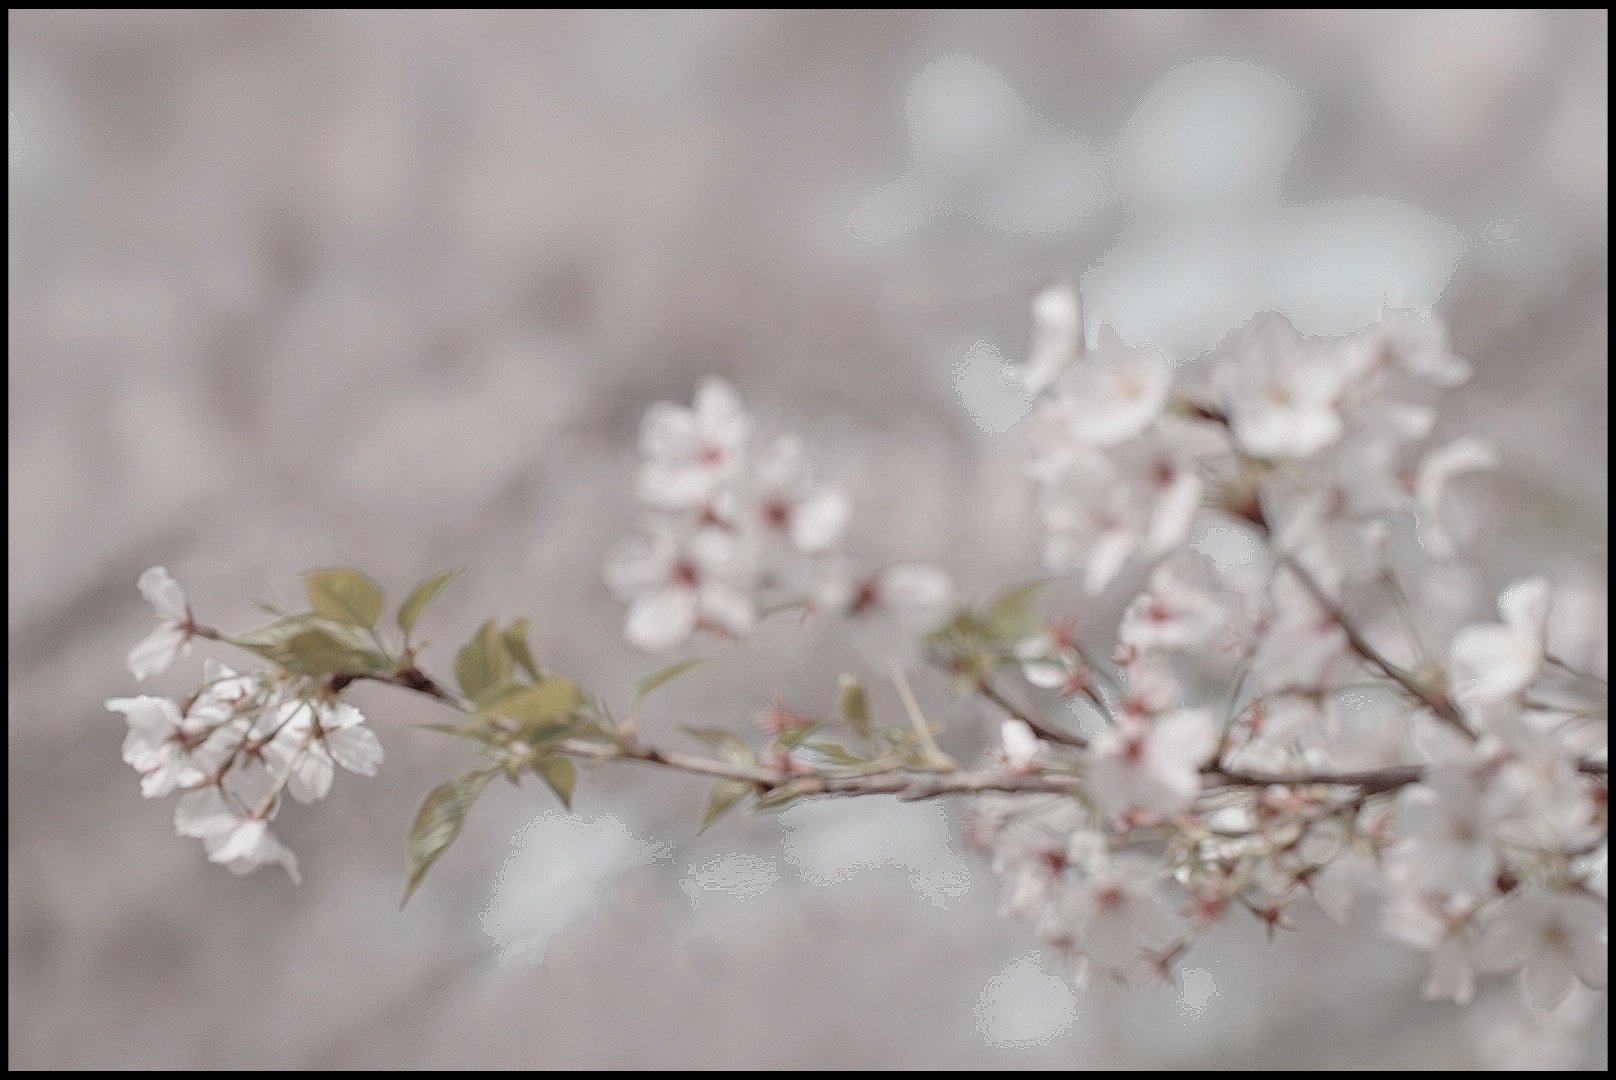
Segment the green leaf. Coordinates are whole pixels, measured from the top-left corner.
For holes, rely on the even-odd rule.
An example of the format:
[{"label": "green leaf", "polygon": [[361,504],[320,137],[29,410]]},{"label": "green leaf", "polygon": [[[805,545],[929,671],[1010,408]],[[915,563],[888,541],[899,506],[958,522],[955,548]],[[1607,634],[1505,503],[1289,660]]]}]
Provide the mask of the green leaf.
[{"label": "green leaf", "polygon": [[543,677],[532,655],[528,641],[530,622],[527,618],[517,618],[501,634],[507,650],[511,656],[535,682],[539,682]]},{"label": "green leaf", "polygon": [[1040,623],[1032,601],[1037,592],[1048,584],[1047,580],[1040,579],[1015,586],[1003,592],[992,601],[981,617],[981,628],[987,636],[1000,641],[1017,641],[1037,633]]},{"label": "green leaf", "polygon": [[844,674],[840,677],[838,686],[837,707],[838,714],[859,736],[867,741],[870,736],[870,715],[866,691],[861,681],[849,674]]},{"label": "green leaf", "polygon": [[406,840],[407,886],[400,906],[402,910],[430,867],[447,849],[459,833],[466,814],[491,775],[483,772],[471,772],[439,784],[430,791],[421,804]]},{"label": "green leaf", "polygon": [[534,771],[538,773],[556,794],[566,809],[570,810],[570,802],[577,778],[577,770],[575,764],[568,758],[556,755],[539,758],[534,764]]},{"label": "green leaf", "polygon": [[697,658],[679,662],[660,669],[640,679],[635,685],[632,700],[635,704],[657,688],[690,671],[711,662],[711,658]]},{"label": "green leaf", "polygon": [[367,673],[383,670],[390,661],[352,626],[310,614],[285,616],[269,625],[228,640],[232,643],[261,655],[293,673],[314,676],[341,671]]},{"label": "green leaf", "polygon": [[680,729],[709,746],[727,763],[737,765],[754,765],[756,761],[754,754],[745,740],[735,733],[726,729],[701,727],[683,727]]},{"label": "green leaf", "polygon": [[277,617],[289,617],[291,613],[268,601],[260,599],[256,599],[251,602],[260,610]]},{"label": "green leaf", "polygon": [[525,726],[555,722],[566,717],[582,703],[582,695],[577,684],[561,676],[551,676],[530,687],[524,687],[503,693],[479,710],[487,714],[506,717],[518,721]]},{"label": "green leaf", "polygon": [[484,718],[472,717],[455,723],[427,723],[416,725],[423,728],[458,737],[472,738],[490,745],[503,742],[506,737]]},{"label": "green leaf", "polygon": [[338,622],[370,629],[374,628],[385,606],[385,596],[377,584],[358,571],[344,568],[309,571],[303,575],[305,589],[312,607],[317,615]]},{"label": "green leaf", "polygon": [[792,780],[766,791],[759,796],[751,808],[758,812],[780,808],[809,793],[804,781]]},{"label": "green leaf", "polygon": [[847,765],[857,765],[864,764],[866,759],[852,751],[842,744],[826,739],[807,739],[802,745],[823,755],[838,764]]},{"label": "green leaf", "polygon": [[396,617],[399,628],[408,636],[427,607],[435,600],[439,593],[461,573],[462,569],[453,569],[424,579],[415,586],[400,606]]},{"label": "green leaf", "polygon": [[703,832],[753,790],[753,785],[745,781],[725,779],[718,782],[712,790],[704,807],[698,834]]},{"label": "green leaf", "polygon": [[777,735],[775,740],[780,746],[789,748],[797,745],[820,726],[818,721],[807,721],[787,727]]},{"label": "green leaf", "polygon": [[560,740],[571,737],[577,733],[575,724],[567,720],[526,725],[516,736],[534,750],[545,750],[551,744]]},{"label": "green leaf", "polygon": [[458,653],[455,664],[456,679],[463,693],[475,702],[481,703],[493,691],[499,690],[511,676],[511,659],[493,619],[483,624]]}]

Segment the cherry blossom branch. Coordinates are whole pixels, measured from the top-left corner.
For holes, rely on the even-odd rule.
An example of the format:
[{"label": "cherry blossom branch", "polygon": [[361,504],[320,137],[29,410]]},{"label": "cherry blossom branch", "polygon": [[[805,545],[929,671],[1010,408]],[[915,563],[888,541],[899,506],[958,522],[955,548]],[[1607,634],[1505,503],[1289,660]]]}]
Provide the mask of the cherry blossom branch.
[{"label": "cherry blossom branch", "polygon": [[1313,599],[1343,631],[1353,651],[1396,683],[1440,718],[1473,741],[1478,737],[1465,722],[1446,694],[1423,685],[1414,676],[1389,661],[1367,642],[1346,614],[1330,599],[1317,582],[1292,555],[1277,552],[1282,565],[1293,573]]},{"label": "cherry blossom branch", "polygon": [[1012,717],[1024,723],[1042,738],[1054,743],[1081,749],[1087,747],[1088,743],[1082,736],[1059,729],[1037,714],[1018,705],[997,689],[988,678],[984,678],[975,685],[976,692]]}]

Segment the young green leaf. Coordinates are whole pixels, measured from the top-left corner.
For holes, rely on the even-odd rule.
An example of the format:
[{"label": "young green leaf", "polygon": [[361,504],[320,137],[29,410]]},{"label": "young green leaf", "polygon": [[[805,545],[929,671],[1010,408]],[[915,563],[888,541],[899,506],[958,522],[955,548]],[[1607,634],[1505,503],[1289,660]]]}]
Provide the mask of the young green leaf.
[{"label": "young green leaf", "polygon": [[470,772],[439,784],[431,790],[421,804],[406,841],[407,885],[400,907],[404,907],[430,867],[455,839],[463,824],[465,815],[492,774],[482,772]]},{"label": "young green leaf", "polygon": [[416,726],[450,735],[475,739],[489,745],[503,742],[508,737],[501,733],[487,719],[476,717],[470,717],[457,723],[423,723]]},{"label": "young green leaf", "polygon": [[499,690],[510,677],[511,659],[494,621],[490,620],[482,625],[457,655],[455,666],[456,679],[462,691],[474,701],[480,701],[492,691]]},{"label": "young green leaf", "polygon": [[854,732],[867,741],[870,736],[870,715],[867,696],[862,682],[852,675],[844,674],[840,677],[838,686],[837,709],[839,716]]},{"label": "young green leaf", "polygon": [[528,641],[530,622],[527,618],[517,618],[501,634],[507,650],[512,657],[535,682],[541,681],[542,676],[531,652]]},{"label": "young green leaf", "polygon": [[1000,594],[991,602],[981,618],[981,626],[987,636],[1000,641],[1017,641],[1038,633],[1039,621],[1032,601],[1036,593],[1047,584],[1047,580],[1035,580],[1008,589]]},{"label": "young green leaf", "polygon": [[752,765],[756,763],[756,758],[748,744],[737,734],[726,729],[688,726],[680,729],[701,741],[714,750],[722,760],[734,765]]},{"label": "young green leaf", "polygon": [[818,721],[807,721],[787,727],[776,736],[775,741],[778,745],[788,748],[795,747],[820,726]]},{"label": "young green leaf", "polygon": [[792,780],[773,788],[760,795],[752,806],[753,811],[761,811],[777,809],[809,793],[808,785],[804,781]]},{"label": "young green leaf", "polygon": [[295,673],[316,676],[339,671],[366,673],[377,671],[387,666],[388,660],[353,626],[307,613],[284,617],[269,625],[229,639],[231,643],[254,652]]},{"label": "young green leaf", "polygon": [[482,709],[485,713],[517,720],[525,726],[549,723],[563,719],[582,703],[582,695],[576,683],[559,675],[540,680],[536,685],[501,694]]},{"label": "young green leaf", "polygon": [[867,760],[840,743],[826,739],[808,739],[803,742],[803,746],[823,755],[835,763],[843,765],[862,765]]},{"label": "young green leaf", "polygon": [[569,759],[558,754],[541,758],[534,762],[534,771],[538,773],[556,794],[566,809],[570,810],[570,802],[577,778],[576,765]]},{"label": "young green leaf", "polygon": [[374,628],[385,606],[385,598],[381,589],[370,579],[354,569],[338,568],[309,571],[303,575],[305,589],[312,607],[317,615],[334,621],[367,629]]},{"label": "young green leaf", "polygon": [[697,658],[679,662],[660,669],[640,679],[635,685],[632,700],[635,704],[657,688],[690,671],[711,662],[711,658]]},{"label": "young green leaf", "polygon": [[420,616],[446,586],[452,582],[463,570],[453,569],[424,579],[415,586],[400,606],[396,617],[399,628],[407,635],[411,633]]},{"label": "young green leaf", "polygon": [[714,787],[704,807],[698,834],[703,832],[753,790],[753,785],[745,781],[725,779],[718,782]]}]

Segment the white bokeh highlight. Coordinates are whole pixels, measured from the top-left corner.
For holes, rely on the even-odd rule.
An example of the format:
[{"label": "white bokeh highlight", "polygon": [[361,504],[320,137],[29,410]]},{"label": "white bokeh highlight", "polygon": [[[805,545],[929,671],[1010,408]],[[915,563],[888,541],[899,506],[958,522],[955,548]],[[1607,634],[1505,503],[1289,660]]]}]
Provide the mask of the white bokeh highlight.
[{"label": "white bokeh highlight", "polygon": [[668,845],[636,838],[623,823],[608,814],[592,819],[550,812],[540,816],[510,839],[514,850],[497,875],[487,908],[481,913],[482,928],[498,946],[501,965],[526,952],[529,964],[543,964],[551,938],[578,920],[595,916],[603,891],[625,872],[669,857]]},{"label": "white bokeh highlight", "polygon": [[1010,964],[985,986],[974,1009],[978,1030],[990,1045],[1002,1048],[1022,1049],[1045,1045],[1070,1031],[1076,1016],[1077,997],[1068,980],[1044,972],[1040,966],[1040,954],[1035,952]]},{"label": "white bokeh highlight", "polygon": [[969,891],[970,875],[965,859],[952,849],[945,810],[935,802],[902,802],[890,796],[872,796],[851,800],[815,799],[795,804],[782,814],[784,856],[805,882],[823,887],[849,879],[861,870],[890,865],[905,869],[914,891],[937,907],[946,907]]}]

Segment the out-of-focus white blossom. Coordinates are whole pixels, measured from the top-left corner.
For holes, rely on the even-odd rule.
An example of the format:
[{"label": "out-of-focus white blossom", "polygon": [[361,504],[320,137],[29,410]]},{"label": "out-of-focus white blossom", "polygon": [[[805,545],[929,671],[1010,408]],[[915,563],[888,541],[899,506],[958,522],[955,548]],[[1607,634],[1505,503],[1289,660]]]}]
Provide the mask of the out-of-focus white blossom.
[{"label": "out-of-focus white blossom", "polygon": [[1040,922],[1040,937],[1070,936],[1076,947],[1098,970],[1120,973],[1139,961],[1144,952],[1159,950],[1172,943],[1182,929],[1181,923],[1161,897],[1158,871],[1153,861],[1140,857],[1125,855],[1096,861],[1082,881],[1068,888]]},{"label": "out-of-focus white blossom", "polygon": [[1591,989],[1604,990],[1608,972],[1607,936],[1608,915],[1604,903],[1586,895],[1529,888],[1507,897],[1501,910],[1485,927],[1481,944],[1481,961],[1488,970],[1503,972],[1521,968],[1521,985],[1526,1004],[1539,1009],[1551,1009],[1571,993],[1578,978]]},{"label": "out-of-focus white blossom", "polygon": [[745,585],[750,576],[739,540],[727,530],[707,526],[688,536],[662,529],[650,536],[633,536],[620,543],[606,558],[605,575],[608,585],[629,604],[624,633],[629,643],[650,652],[667,650],[685,642],[700,625],[739,636],[749,633],[756,620],[754,601]]},{"label": "out-of-focus white blossom", "polygon": [[1117,815],[1130,811],[1145,811],[1165,817],[1189,806],[1201,789],[1200,768],[1208,762],[1216,747],[1218,730],[1211,714],[1204,709],[1180,709],[1146,720],[1124,718],[1095,737],[1091,745],[1089,780],[1092,795],[1110,814]]},{"label": "out-of-focus white blossom", "polygon": [[1516,696],[1534,681],[1543,661],[1545,633],[1550,596],[1549,583],[1540,576],[1513,583],[1499,595],[1498,610],[1504,622],[1470,626],[1456,633],[1451,647],[1448,667],[1453,695],[1464,706],[1482,709]]},{"label": "out-of-focus white blossom", "polygon": [[852,500],[842,488],[819,482],[814,464],[802,442],[794,436],[779,437],[762,455],[757,466],[758,490],[756,496],[759,517],[764,528],[785,535],[798,550],[810,554],[823,552],[840,543],[852,514]]},{"label": "out-of-focus white blossom", "polygon": [[1497,454],[1485,441],[1472,437],[1464,437],[1433,450],[1422,458],[1414,482],[1414,494],[1421,544],[1431,557],[1440,561],[1452,560],[1456,551],[1455,544],[1441,518],[1449,485],[1454,477],[1470,472],[1495,468],[1498,464]]},{"label": "out-of-focus white blossom", "polygon": [[1095,448],[1107,448],[1140,435],[1160,416],[1167,402],[1173,373],[1165,356],[1153,347],[1127,347],[1110,327],[1101,327],[1099,347],[1068,368],[1055,385],[1056,400],[1052,405],[1059,410],[1068,436]]},{"label": "out-of-focus white blossom", "polygon": [[1396,826],[1402,840],[1392,854],[1395,876],[1404,887],[1482,895],[1491,889],[1499,867],[1494,825],[1484,809],[1484,792],[1473,777],[1456,768],[1429,771],[1422,783],[1407,786],[1398,794]]},{"label": "out-of-focus white blossom", "polygon": [[1444,388],[1460,386],[1471,377],[1472,369],[1468,362],[1452,353],[1447,328],[1441,320],[1411,309],[1388,307],[1383,310],[1381,322],[1368,333],[1377,334],[1395,366],[1408,375]]},{"label": "out-of-focus white blossom", "polygon": [[1202,557],[1191,555],[1162,563],[1152,575],[1149,589],[1135,598],[1124,612],[1118,633],[1120,642],[1140,650],[1173,650],[1197,648],[1205,643],[1229,618],[1228,610],[1211,589],[1210,573]]},{"label": "out-of-focus white blossom", "polygon": [[1040,492],[1039,510],[1045,532],[1043,555],[1045,567],[1061,573],[1081,572],[1086,590],[1095,596],[1104,590],[1142,541],[1145,522],[1144,514],[1128,485],[1121,480],[1112,462],[1095,452],[1075,462]]},{"label": "out-of-focus white blossom", "polygon": [[1001,724],[1001,739],[1006,765],[1012,773],[1024,773],[1029,771],[1039,751],[1040,743],[1030,726],[1018,719],[1011,719]]},{"label": "out-of-focus white blossom", "polygon": [[1023,387],[1028,397],[1035,397],[1054,384],[1057,379],[1082,353],[1084,342],[1080,297],[1071,286],[1062,284],[1049,287],[1038,294],[1032,305],[1032,340],[1029,360],[1015,370],[1015,378]]},{"label": "out-of-focus white blossom", "polygon": [[639,496],[652,506],[668,510],[683,510],[697,507],[713,497],[723,483],[732,477],[739,467],[752,424],[733,386],[723,378],[709,377],[697,387],[693,409],[665,402],[653,405],[645,415],[640,432],[640,448],[644,459],[638,477]]},{"label": "out-of-focus white blossom", "polygon": [[1306,346],[1285,318],[1272,314],[1259,316],[1239,331],[1217,369],[1218,389],[1236,441],[1245,452],[1259,458],[1305,458],[1338,440],[1344,425],[1338,407],[1348,372],[1324,349]]},{"label": "out-of-focus white blossom", "polygon": [[188,653],[195,627],[188,601],[182,589],[164,567],[154,567],[143,572],[138,580],[139,592],[156,608],[160,626],[134,647],[128,658],[128,667],[138,681],[165,671],[177,657]]}]

